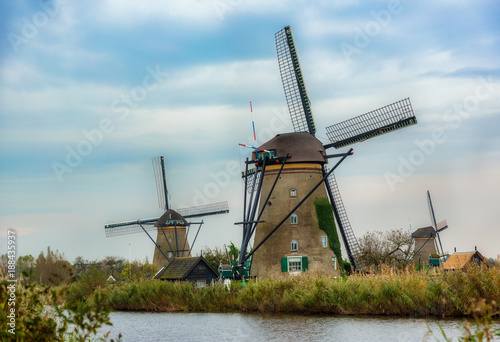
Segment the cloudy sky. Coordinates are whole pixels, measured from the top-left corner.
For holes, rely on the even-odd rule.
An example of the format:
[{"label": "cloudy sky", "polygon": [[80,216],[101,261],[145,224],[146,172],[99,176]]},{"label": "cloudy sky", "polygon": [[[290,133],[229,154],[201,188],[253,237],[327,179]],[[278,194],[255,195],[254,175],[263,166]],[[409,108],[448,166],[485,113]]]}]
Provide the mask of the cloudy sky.
[{"label": "cloudy sky", "polygon": [[163,212],[158,208],[151,158],[164,154],[173,208],[228,200],[231,213],[207,218],[193,250],[241,241],[241,229],[233,223],[241,220],[243,191],[239,171],[250,152],[237,143],[253,144],[249,104],[252,100],[259,145],[278,133],[292,131],[276,59],[274,33],[291,24],[318,131],[317,137],[327,144],[325,127],[410,96],[419,124],[353,146],[355,154],[344,162],[335,174],[355,233],[359,237],[371,230],[414,229],[431,224],[425,194],[430,189],[438,221],[446,218],[450,228],[441,235],[446,251],[471,251],[476,245],[488,258],[500,255],[500,233],[497,220],[500,203],[500,46],[499,3],[495,1],[446,1],[436,2],[404,1],[243,1],[239,0],[141,1],[3,1],[0,5],[0,252],[6,251],[6,230],[13,227],[18,233],[18,255],[37,255],[48,246],[63,252],[71,262],[79,255],[90,260],[112,255],[135,259],[152,258],[153,246],[144,233],[106,239],[104,232],[105,223],[158,216]]}]

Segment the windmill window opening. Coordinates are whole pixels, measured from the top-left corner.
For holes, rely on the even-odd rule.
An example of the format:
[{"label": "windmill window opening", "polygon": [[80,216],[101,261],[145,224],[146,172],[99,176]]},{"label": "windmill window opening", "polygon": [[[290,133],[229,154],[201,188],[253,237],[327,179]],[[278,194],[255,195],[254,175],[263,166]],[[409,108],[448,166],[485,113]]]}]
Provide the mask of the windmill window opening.
[{"label": "windmill window opening", "polygon": [[261,160],[274,158],[276,156],[276,152],[275,150],[271,150],[268,152],[264,151],[260,152],[258,152],[258,159]]},{"label": "windmill window opening", "polygon": [[298,224],[298,219],[297,214],[293,213],[292,215],[291,213],[291,224],[294,225]]},{"label": "windmill window opening", "polygon": [[170,222],[170,226],[171,225],[181,226],[185,224],[184,223],[182,220],[171,220]]},{"label": "windmill window opening", "polygon": [[336,256],[332,256],[332,262],[334,270],[337,271],[337,260]]},{"label": "windmill window opening", "polygon": [[172,254],[170,251],[168,254],[168,258],[172,258]]},{"label": "windmill window opening", "polygon": [[297,251],[298,249],[298,244],[297,240],[292,240],[291,243],[291,251]]},{"label": "windmill window opening", "polygon": [[323,247],[327,247],[327,237],[325,236],[323,236],[321,237],[322,241],[322,245]]},{"label": "windmill window opening", "polygon": [[295,189],[291,189],[290,192],[290,197],[297,197],[297,190]]}]

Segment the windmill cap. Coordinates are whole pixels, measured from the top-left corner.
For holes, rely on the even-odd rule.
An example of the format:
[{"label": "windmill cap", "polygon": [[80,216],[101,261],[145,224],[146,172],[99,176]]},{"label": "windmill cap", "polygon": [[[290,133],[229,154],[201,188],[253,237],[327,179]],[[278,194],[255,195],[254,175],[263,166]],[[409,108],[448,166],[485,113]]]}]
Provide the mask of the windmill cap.
[{"label": "windmill cap", "polygon": [[164,227],[174,225],[174,224],[178,226],[187,226],[188,222],[184,219],[184,217],[174,210],[170,209],[169,209],[157,220],[154,226],[157,227]]},{"label": "windmill cap", "polygon": [[292,133],[279,134],[259,147],[260,149],[269,150],[275,150],[277,157],[285,157],[288,152],[291,157],[289,163],[310,162],[325,163],[326,161],[324,157],[325,153],[325,149],[323,145],[319,140],[309,133],[305,132],[298,132]]},{"label": "windmill cap", "polygon": [[412,235],[415,238],[424,238],[435,237],[436,233],[435,229],[431,226],[427,226],[429,227],[425,227],[417,229]]}]

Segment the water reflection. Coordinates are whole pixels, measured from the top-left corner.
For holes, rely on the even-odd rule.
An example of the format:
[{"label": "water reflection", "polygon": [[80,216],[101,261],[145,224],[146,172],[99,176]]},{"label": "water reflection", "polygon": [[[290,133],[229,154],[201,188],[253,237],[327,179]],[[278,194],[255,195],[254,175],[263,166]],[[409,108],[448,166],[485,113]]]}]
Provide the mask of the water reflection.
[{"label": "water reflection", "polygon": [[[110,337],[116,337],[118,333],[122,333],[124,341],[259,341],[412,341],[437,340],[445,340],[440,333],[435,319],[361,316],[296,315],[280,314],[254,314],[232,313],[225,314],[213,313],[151,313],[129,312],[116,312],[111,314],[111,320],[113,324]],[[438,321],[446,332],[447,336],[456,339],[462,333],[462,320],[458,319]],[[427,322],[437,337],[425,336],[428,331]]]}]

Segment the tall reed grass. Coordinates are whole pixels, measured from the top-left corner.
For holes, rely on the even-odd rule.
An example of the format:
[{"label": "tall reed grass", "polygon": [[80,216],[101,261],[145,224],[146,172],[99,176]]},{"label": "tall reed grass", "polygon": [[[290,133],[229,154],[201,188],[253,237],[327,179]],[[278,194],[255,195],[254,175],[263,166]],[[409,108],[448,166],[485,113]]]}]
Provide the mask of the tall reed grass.
[{"label": "tall reed grass", "polygon": [[97,290],[115,310],[175,311],[218,312],[237,311],[250,312],[316,313],[415,316],[425,316],[430,315],[447,317],[468,315],[472,307],[480,300],[500,302],[500,268],[486,268],[472,267],[465,271],[445,273],[440,271],[431,274],[418,272],[407,269],[395,273],[385,272],[375,275],[355,275],[344,278],[327,278],[315,276],[306,272],[302,275],[273,280],[251,280],[244,286],[234,281],[230,291],[220,284],[200,289],[189,283],[175,283],[150,280],[110,285]]}]

